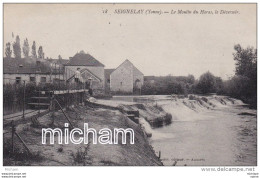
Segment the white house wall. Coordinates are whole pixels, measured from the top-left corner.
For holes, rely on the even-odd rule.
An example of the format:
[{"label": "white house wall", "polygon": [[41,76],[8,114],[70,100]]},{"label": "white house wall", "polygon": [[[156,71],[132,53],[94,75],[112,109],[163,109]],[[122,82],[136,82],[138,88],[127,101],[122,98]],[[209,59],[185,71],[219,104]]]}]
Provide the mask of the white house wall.
[{"label": "white house wall", "polygon": [[[40,83],[41,79],[41,77],[46,77],[46,81],[47,83],[52,81],[55,78],[59,79],[59,75],[52,75],[52,76],[45,74],[4,74],[4,84],[12,84],[16,82],[16,77],[21,77],[21,80],[25,80],[27,84],[28,83],[30,82],[30,77],[35,77],[36,82],[37,84]],[[60,79],[62,80],[63,79],[63,75],[60,75]]]}]

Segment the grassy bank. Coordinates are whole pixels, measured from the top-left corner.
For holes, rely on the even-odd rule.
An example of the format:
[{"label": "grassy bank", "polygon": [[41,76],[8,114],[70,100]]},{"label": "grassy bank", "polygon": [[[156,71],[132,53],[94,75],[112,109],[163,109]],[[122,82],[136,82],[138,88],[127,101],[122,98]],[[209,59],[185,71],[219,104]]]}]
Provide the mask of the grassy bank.
[{"label": "grassy bank", "polygon": [[[22,145],[18,140],[15,140],[15,154],[12,154],[6,150],[10,150],[10,144],[4,144],[4,166],[19,165],[26,165],[45,166],[49,165],[56,166],[69,166],[76,165],[85,166],[100,165],[109,166],[113,165],[120,166],[128,166],[132,165],[137,166],[155,166],[162,165],[161,161],[158,158],[149,144],[147,139],[143,131],[139,125],[133,122],[118,111],[114,111],[109,109],[95,108],[84,106],[80,106],[76,108],[70,108],[66,113],[75,127],[83,129],[83,123],[88,123],[90,128],[94,128],[98,131],[103,128],[108,128],[112,130],[115,128],[133,128],[135,135],[135,144],[130,144],[128,140],[126,145],[122,144],[108,144],[104,145],[91,143],[78,145],[72,144],[66,144],[58,145],[60,144],[49,145],[51,144],[43,145],[41,142],[42,137],[41,132],[41,128],[64,128],[64,123],[67,122],[65,117],[60,111],[53,114],[49,114],[42,117],[38,118],[38,124],[33,124],[26,120],[18,125],[16,127],[17,132],[28,146],[32,153],[31,157],[25,155],[27,154]],[[4,128],[5,131],[9,131],[4,136],[5,143],[10,143],[11,135],[10,128]],[[20,159],[24,157],[27,159]]]}]

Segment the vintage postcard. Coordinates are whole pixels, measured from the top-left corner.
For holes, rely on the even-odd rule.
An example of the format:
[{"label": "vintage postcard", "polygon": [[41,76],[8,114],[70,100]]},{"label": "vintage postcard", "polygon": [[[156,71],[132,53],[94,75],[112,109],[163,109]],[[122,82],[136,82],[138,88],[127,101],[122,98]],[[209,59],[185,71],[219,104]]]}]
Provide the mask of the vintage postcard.
[{"label": "vintage postcard", "polygon": [[34,4],[4,3],[3,8],[3,141],[3,166],[178,166],[241,166],[242,171],[252,172],[257,163],[257,14],[257,3],[239,4],[234,3],[202,4],[82,4]]}]

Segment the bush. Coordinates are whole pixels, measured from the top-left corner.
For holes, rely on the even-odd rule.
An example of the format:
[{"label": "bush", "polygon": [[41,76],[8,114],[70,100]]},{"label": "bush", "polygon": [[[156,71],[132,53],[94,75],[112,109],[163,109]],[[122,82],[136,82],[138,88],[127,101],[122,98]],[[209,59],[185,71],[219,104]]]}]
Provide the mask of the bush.
[{"label": "bush", "polygon": [[197,86],[197,91],[202,94],[212,93],[216,92],[216,79],[214,75],[209,72],[205,72],[207,73],[202,74],[199,79]]},{"label": "bush", "polygon": [[72,158],[73,156],[74,164],[81,164],[86,165],[86,160],[88,149],[88,147],[85,147],[84,150],[80,147],[75,154],[73,153],[71,154]]},{"label": "bush", "polygon": [[161,95],[180,94],[187,95],[187,94],[192,92],[194,83],[195,81],[194,76],[190,75],[188,76],[182,76],[176,77],[172,76],[158,77],[154,77],[154,81],[148,81],[150,80],[145,81],[142,87],[142,94],[145,95]]},{"label": "bush", "polygon": [[165,120],[165,124],[168,125],[172,123],[172,115],[168,113],[166,113]]},{"label": "bush", "polygon": [[24,150],[20,148],[15,145],[14,150],[14,152],[12,152],[12,146],[10,141],[4,141],[3,151],[3,155],[4,159],[12,158],[13,160],[18,161],[41,161],[43,160],[43,156],[39,153],[41,152],[31,153],[31,154]]}]

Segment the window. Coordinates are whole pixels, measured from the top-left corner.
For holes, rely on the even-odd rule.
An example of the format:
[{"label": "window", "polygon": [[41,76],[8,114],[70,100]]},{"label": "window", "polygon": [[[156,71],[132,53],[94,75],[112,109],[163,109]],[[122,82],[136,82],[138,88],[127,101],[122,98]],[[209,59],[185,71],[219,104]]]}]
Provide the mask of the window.
[{"label": "window", "polygon": [[110,83],[110,79],[107,79],[107,83]]},{"label": "window", "polygon": [[41,77],[40,82],[42,83],[46,83],[46,77]]},{"label": "window", "polygon": [[20,84],[21,82],[21,77],[16,77],[16,84]]},{"label": "window", "polygon": [[36,80],[36,78],[34,77],[30,77],[30,82],[35,82]]},{"label": "window", "polygon": [[120,82],[121,86],[123,85],[123,82]]}]

